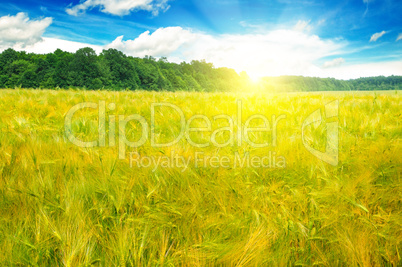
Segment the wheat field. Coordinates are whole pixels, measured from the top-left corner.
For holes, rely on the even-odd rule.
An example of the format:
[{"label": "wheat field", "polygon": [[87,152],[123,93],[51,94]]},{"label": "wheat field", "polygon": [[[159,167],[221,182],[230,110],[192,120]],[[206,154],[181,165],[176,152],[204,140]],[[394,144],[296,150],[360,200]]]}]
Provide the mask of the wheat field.
[{"label": "wheat field", "polygon": [[[402,186],[401,182],[402,160],[401,91],[376,92],[254,93],[125,92],[66,90],[38,90],[9,89],[0,91],[0,266],[322,266],[402,266]],[[267,148],[256,148],[244,142],[234,142],[222,147],[211,144],[211,133],[190,133],[192,140],[210,145],[202,148],[193,146],[184,138],[167,147],[153,147],[149,139],[139,148],[126,147],[126,159],[119,158],[118,139],[112,142],[109,134],[113,120],[106,121],[106,145],[87,148],[76,146],[66,136],[65,117],[73,106],[83,102],[114,104],[113,108],[106,109],[107,118],[140,114],[150,123],[151,103],[170,103],[180,108],[186,120],[198,113],[209,118],[223,114],[234,116],[241,100],[242,124],[253,114],[284,116],[277,126],[275,139],[273,132],[249,133],[250,139],[259,144],[263,140],[273,140]],[[302,142],[302,122],[308,115],[334,100],[339,100],[339,115],[337,119],[339,134],[339,163],[335,166],[325,163],[307,151]],[[194,153],[201,152],[204,158],[215,156],[233,159],[238,155],[267,155],[268,151],[274,153],[272,160],[286,159],[286,165],[266,167],[244,166],[195,166]],[[87,141],[96,140],[99,135],[98,110],[83,109],[74,114],[72,130],[76,137]],[[160,142],[174,139],[180,131],[180,119],[172,109],[158,110],[153,128]],[[173,153],[190,160],[188,166],[156,166],[144,167],[130,164],[130,151],[138,156],[167,157]],[[308,133],[311,146],[325,149],[325,128],[321,125],[310,129]],[[128,140],[137,140],[141,131],[140,123],[130,122],[125,131]],[[231,139],[231,131],[223,131],[214,136],[219,145]],[[212,120],[211,128],[228,127],[228,120]],[[202,120],[193,123],[203,128]]]}]

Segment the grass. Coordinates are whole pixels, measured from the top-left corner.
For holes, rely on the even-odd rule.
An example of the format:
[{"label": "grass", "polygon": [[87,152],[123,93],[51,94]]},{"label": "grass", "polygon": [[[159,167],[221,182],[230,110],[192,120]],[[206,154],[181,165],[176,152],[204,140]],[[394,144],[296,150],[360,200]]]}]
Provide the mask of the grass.
[{"label": "grass", "polygon": [[[28,90],[0,90],[0,266],[7,266],[290,266],[401,266],[402,228],[401,144],[402,130],[401,96],[399,91],[379,92],[340,92],[273,94],[251,93],[182,93]],[[249,116],[259,113],[269,118],[274,114],[287,116],[278,125],[277,145],[257,150],[245,143],[221,148],[212,145],[202,149],[191,146],[185,139],[168,148],[153,148],[148,141],[138,149],[127,148],[146,156],[169,155],[173,150],[187,158],[200,150],[207,155],[232,156],[236,151],[243,155],[261,155],[274,151],[286,159],[286,168],[195,168],[193,163],[187,168],[131,168],[128,159],[119,160],[117,147],[79,148],[67,140],[64,130],[64,117],[70,108],[79,103],[104,101],[117,104],[114,111],[107,110],[108,115],[122,115],[140,114],[149,120],[151,103],[167,102],[179,106],[187,119],[196,114],[203,114],[210,118],[219,114],[236,114],[236,99],[242,99],[243,124]],[[333,100],[339,100],[339,164],[334,167],[317,159],[304,148],[301,139],[301,126],[304,119],[315,110]],[[86,109],[78,112],[72,121],[75,135],[86,140],[95,140],[98,135],[97,110]],[[180,131],[179,118],[171,111],[157,111],[155,129],[158,140],[170,140]],[[322,148],[324,128],[317,127],[308,132],[314,145]],[[130,140],[138,139],[139,125],[131,122],[125,131]],[[192,138],[200,142],[210,140],[210,134],[193,133]],[[249,134],[256,141],[271,137],[269,132]],[[225,120],[212,121],[212,129],[228,126]],[[229,138],[227,133],[216,134],[220,144]]]}]

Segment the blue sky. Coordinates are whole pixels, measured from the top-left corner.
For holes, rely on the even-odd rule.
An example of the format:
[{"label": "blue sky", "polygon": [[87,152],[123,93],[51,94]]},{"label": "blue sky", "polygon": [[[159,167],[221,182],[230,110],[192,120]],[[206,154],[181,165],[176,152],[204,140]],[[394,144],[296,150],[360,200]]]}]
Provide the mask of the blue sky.
[{"label": "blue sky", "polygon": [[218,67],[231,67],[239,72],[245,70],[253,77],[285,75],[298,75],[340,78],[344,79],[380,75],[402,75],[402,2],[394,0],[320,1],[312,0],[240,1],[218,0],[188,1],[178,0],[87,0],[78,1],[19,0],[11,2],[0,2],[0,51],[10,47],[19,50],[40,53],[52,52],[56,48],[74,51],[80,47],[91,46],[99,53],[105,48],[116,48],[131,56],[151,55],[156,57],[165,56],[170,60],[176,62],[205,59]]}]

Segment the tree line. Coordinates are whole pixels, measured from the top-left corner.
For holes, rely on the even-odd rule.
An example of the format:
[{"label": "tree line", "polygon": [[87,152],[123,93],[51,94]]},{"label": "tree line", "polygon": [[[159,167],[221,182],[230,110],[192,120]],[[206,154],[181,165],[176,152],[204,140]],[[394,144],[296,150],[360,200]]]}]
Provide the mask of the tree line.
[{"label": "tree line", "polygon": [[128,56],[115,49],[104,50],[98,56],[92,48],[87,47],[78,50],[74,53],[66,52],[59,49],[52,53],[46,54],[35,54],[22,51],[16,51],[10,48],[0,53],[0,88],[65,88],[124,90],[182,91],[237,91],[248,90],[253,86],[260,90],[275,91],[328,91],[351,90],[402,90],[402,76],[378,77],[361,78],[347,81],[330,78],[322,78],[295,76],[265,77],[261,79],[259,83],[253,83],[245,71],[239,74],[229,68],[215,68],[212,63],[194,60],[189,63],[183,62],[179,64],[169,62],[164,56],[159,59],[149,56],[142,58]]}]

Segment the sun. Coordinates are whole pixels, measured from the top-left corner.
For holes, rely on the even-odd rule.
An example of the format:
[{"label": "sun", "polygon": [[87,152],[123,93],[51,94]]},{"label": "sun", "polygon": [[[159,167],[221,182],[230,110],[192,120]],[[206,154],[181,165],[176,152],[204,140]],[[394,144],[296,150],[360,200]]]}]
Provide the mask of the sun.
[{"label": "sun", "polygon": [[259,84],[261,82],[262,76],[257,73],[250,71],[246,71],[242,70],[244,71],[239,72],[240,76],[241,77],[246,80],[247,80],[254,85]]},{"label": "sun", "polygon": [[250,79],[253,84],[257,84],[261,82],[261,77],[259,76],[250,74],[249,77],[250,75]]}]

